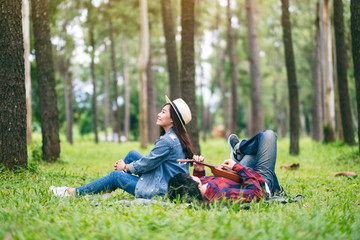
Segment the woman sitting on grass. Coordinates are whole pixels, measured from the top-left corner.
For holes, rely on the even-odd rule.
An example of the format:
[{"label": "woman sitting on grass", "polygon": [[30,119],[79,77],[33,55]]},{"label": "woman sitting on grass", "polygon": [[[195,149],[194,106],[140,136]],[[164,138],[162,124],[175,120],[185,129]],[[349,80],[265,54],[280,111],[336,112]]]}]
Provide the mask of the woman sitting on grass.
[{"label": "woman sitting on grass", "polygon": [[191,112],[187,104],[181,98],[171,101],[166,95],[165,97],[167,102],[157,117],[156,125],[160,126],[160,137],[155,144],[149,155],[144,156],[140,153],[133,150],[128,153],[125,158],[115,162],[114,167],[115,171],[104,177],[77,188],[59,187],[50,186],[55,196],[63,197],[72,195],[79,196],[89,194],[95,194],[107,191],[112,191],[118,188],[122,189],[138,198],[151,198],[154,196],[164,196],[168,188],[168,182],[170,178],[179,173],[189,173],[189,166],[183,164],[179,165],[175,160],[185,158],[192,159],[194,152],[192,144],[184,126],[191,120]]}]

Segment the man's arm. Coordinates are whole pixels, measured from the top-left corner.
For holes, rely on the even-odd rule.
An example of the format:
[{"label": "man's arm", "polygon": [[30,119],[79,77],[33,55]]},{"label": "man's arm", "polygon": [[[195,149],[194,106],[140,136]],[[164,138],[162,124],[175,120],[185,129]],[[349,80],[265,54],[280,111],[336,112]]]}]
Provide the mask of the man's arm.
[{"label": "man's arm", "polygon": [[240,176],[243,181],[241,184],[245,188],[240,191],[239,196],[235,196],[236,199],[240,198],[244,198],[245,202],[249,202],[254,199],[259,199],[263,198],[265,194],[263,189],[261,186],[262,183],[264,186],[264,179],[256,172],[252,169],[250,168],[244,167],[240,164],[238,163],[234,165],[233,170],[237,172]]},{"label": "man's arm", "polygon": [[245,201],[249,202],[254,199],[261,199],[264,195],[264,189],[260,186],[265,184],[265,183],[264,179],[257,172],[250,168],[242,166],[242,165],[230,159],[224,161],[224,162],[221,166],[234,171],[241,177],[241,183],[240,181],[241,189],[242,189],[239,194],[232,194],[231,198],[234,200],[237,199],[244,198]]}]

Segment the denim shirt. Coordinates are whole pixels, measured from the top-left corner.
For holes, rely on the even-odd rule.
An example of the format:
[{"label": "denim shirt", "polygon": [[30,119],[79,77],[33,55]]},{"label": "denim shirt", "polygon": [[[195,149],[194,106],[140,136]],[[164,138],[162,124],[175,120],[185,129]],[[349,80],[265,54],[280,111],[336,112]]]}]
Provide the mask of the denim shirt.
[{"label": "denim shirt", "polygon": [[177,136],[171,127],[166,133],[157,140],[154,147],[149,154],[136,161],[129,164],[130,171],[134,174],[141,174],[135,190],[135,197],[140,198],[150,198],[154,196],[164,196],[168,188],[168,182],[170,178],[179,173],[184,173],[189,174],[189,168],[188,164],[179,164],[176,160],[185,158],[182,146]]}]

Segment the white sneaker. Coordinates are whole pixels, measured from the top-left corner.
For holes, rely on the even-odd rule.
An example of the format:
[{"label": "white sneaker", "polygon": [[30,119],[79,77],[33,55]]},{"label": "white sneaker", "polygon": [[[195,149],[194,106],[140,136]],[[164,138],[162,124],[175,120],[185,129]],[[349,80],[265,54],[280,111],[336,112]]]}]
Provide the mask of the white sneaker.
[{"label": "white sneaker", "polygon": [[68,187],[65,186],[61,187],[50,186],[49,190],[52,190],[55,196],[58,197],[65,197],[70,196],[70,195],[67,190],[68,190]]}]

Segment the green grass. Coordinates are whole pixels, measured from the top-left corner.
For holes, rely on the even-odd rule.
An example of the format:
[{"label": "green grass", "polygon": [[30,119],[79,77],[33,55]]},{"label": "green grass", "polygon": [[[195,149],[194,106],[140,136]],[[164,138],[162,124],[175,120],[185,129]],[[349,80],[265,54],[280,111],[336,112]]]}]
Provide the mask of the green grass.
[{"label": "green grass", "polygon": [[[360,239],[360,178],[333,177],[333,173],[339,171],[353,171],[360,174],[360,161],[356,147],[350,147],[337,143],[326,145],[313,142],[308,139],[301,139],[301,154],[296,157],[288,155],[288,139],[278,140],[278,158],[276,170],[279,180],[289,195],[294,196],[301,193],[304,197],[302,202],[286,204],[277,204],[253,203],[249,210],[239,210],[235,207],[226,207],[214,206],[209,209],[189,209],[183,204],[162,206],[127,206],[119,204],[119,200],[133,198],[121,190],[115,191],[109,199],[67,198],[56,198],[48,190],[49,186],[79,186],[103,176],[112,171],[114,162],[123,157],[131,149],[140,150],[139,142],[119,144],[113,143],[101,143],[96,145],[88,141],[78,141],[72,146],[62,141],[62,159],[60,163],[52,164],[31,162],[31,169],[17,173],[1,172],[0,198],[0,240],[9,235],[14,239]],[[201,144],[202,154],[208,162],[218,164],[230,155],[226,141],[222,139],[213,139]],[[280,169],[280,164],[300,163],[300,169],[291,171]],[[151,147],[140,152],[147,154]],[[30,157],[33,150],[29,150]]]}]

